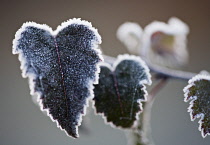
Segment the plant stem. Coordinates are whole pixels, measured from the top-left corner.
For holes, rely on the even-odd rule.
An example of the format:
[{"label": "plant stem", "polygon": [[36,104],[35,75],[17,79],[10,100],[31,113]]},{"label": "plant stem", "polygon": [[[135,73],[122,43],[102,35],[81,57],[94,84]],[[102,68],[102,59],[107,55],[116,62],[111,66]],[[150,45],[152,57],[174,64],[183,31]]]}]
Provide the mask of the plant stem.
[{"label": "plant stem", "polygon": [[[162,66],[156,65],[147,60],[143,58],[143,59],[147,65],[149,67],[150,71],[154,72],[163,77],[171,78],[175,79],[186,80],[192,79],[191,78],[196,75],[196,73],[186,72],[187,71],[176,70],[168,68]],[[105,62],[112,64],[116,59],[116,58],[110,56],[104,55],[103,56],[105,60]]]},{"label": "plant stem", "polygon": [[152,137],[151,128],[151,114],[153,103],[155,99],[152,99],[152,100],[145,103],[144,106],[144,110],[140,116],[141,117],[139,121],[141,122],[138,124],[142,125],[138,127],[139,132],[141,132],[141,142],[142,142],[146,145],[154,145],[154,142]]},{"label": "plant stem", "polygon": [[155,145],[152,138],[151,127],[151,114],[153,103],[155,99],[155,97],[160,90],[165,86],[168,81],[168,78],[161,78],[159,82],[153,87],[148,96],[148,100],[143,105],[144,110],[139,116],[139,121],[136,127],[131,130],[127,136],[128,136],[129,145]]},{"label": "plant stem", "polygon": [[156,87],[153,87],[151,91],[149,93],[148,97],[148,101],[146,102],[149,102],[153,100],[154,100],[155,97],[161,89],[165,86],[169,79],[170,78],[165,77],[163,78],[161,78],[159,82],[157,82],[159,83],[154,86]]},{"label": "plant stem", "polygon": [[150,70],[151,71],[156,73],[164,77],[173,78],[173,79],[188,80],[195,76],[197,74],[195,73],[189,72],[178,70],[176,70],[164,67],[150,63],[148,60],[144,60],[148,66]]},{"label": "plant stem", "polygon": [[[138,129],[138,133],[142,134],[141,135],[141,138],[140,138],[143,145],[154,145],[153,138],[152,140],[151,125],[151,114],[152,108],[155,98],[155,97],[160,90],[165,86],[168,80],[168,78],[162,78],[152,89],[149,93],[147,102],[144,103],[144,110],[140,115],[139,125],[137,129]],[[137,145],[138,145],[139,140],[136,144]]]}]

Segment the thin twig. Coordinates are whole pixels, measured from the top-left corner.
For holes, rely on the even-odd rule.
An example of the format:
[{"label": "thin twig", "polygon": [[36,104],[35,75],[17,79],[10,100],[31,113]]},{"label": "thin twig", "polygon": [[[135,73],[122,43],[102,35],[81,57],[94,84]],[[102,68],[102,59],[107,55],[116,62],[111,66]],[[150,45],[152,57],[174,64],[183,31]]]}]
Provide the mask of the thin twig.
[{"label": "thin twig", "polygon": [[159,84],[157,84],[153,87],[149,93],[148,98],[148,102],[153,99],[154,99],[154,98],[157,94],[166,84],[167,83],[169,78],[161,78],[159,82],[157,83]]},{"label": "thin twig", "polygon": [[141,123],[142,137],[146,140],[142,140],[148,144],[146,145],[154,145],[153,138],[152,140],[151,121],[151,114],[152,108],[155,98],[155,97],[160,90],[165,86],[168,80],[168,78],[162,78],[151,90],[149,93],[148,97],[148,101],[144,104],[144,112],[143,112],[141,117],[143,117],[139,119],[141,119]]},{"label": "thin twig", "polygon": [[113,64],[116,59],[117,58],[106,55],[103,55],[104,60],[106,63]]},{"label": "thin twig", "polygon": [[[186,72],[187,71],[176,70],[172,69],[157,65],[154,64],[145,59],[144,60],[149,68],[150,70],[151,71],[156,73],[164,77],[183,80],[188,80],[192,78],[192,77],[196,75],[196,73]],[[104,55],[103,56],[105,60],[105,62],[112,64],[116,59],[116,58],[110,56]]]},{"label": "thin twig", "polygon": [[161,78],[157,84],[153,87],[149,93],[147,102],[144,103],[144,110],[140,115],[139,119],[140,119],[136,128],[133,129],[132,133],[129,137],[133,139],[129,142],[133,145],[154,145],[153,138],[152,140],[151,127],[151,114],[153,103],[155,99],[155,97],[160,90],[166,85],[168,78]]},{"label": "thin twig", "polygon": [[176,79],[184,80],[188,80],[195,76],[197,74],[195,73],[189,72],[178,70],[176,70],[168,68],[153,64],[146,60],[144,60],[148,66],[150,70],[151,71],[159,74],[165,77]]}]

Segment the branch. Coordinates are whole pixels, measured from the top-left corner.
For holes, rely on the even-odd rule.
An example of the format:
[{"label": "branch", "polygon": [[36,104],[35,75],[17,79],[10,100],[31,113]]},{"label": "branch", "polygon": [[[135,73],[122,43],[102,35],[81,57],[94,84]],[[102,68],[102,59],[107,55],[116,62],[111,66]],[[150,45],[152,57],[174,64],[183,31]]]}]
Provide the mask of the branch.
[{"label": "branch", "polygon": [[157,83],[159,84],[157,84],[153,87],[149,93],[148,98],[148,102],[153,100],[157,93],[165,86],[168,81],[168,78],[161,78],[159,82]]},{"label": "branch", "polygon": [[128,132],[127,137],[129,138],[129,142],[128,145],[155,145],[153,139],[152,140],[151,125],[151,114],[153,103],[155,99],[155,97],[160,90],[166,85],[168,79],[166,78],[161,78],[157,84],[152,88],[148,95],[148,99],[147,102],[144,102],[144,110],[139,116],[139,120],[137,126],[133,128],[134,129],[130,132]]},{"label": "branch", "polygon": [[[176,70],[172,69],[157,65],[153,64],[149,61],[145,59],[144,60],[149,68],[150,70],[150,71],[154,72],[158,74],[162,77],[169,78],[184,80],[188,80],[192,78],[192,77],[196,75],[196,73],[186,72],[187,71]],[[116,58],[110,56],[104,55],[103,56],[105,60],[105,62],[112,64],[116,59]]]},{"label": "branch", "polygon": [[160,90],[166,85],[168,78],[163,78],[158,82],[159,83],[155,85],[149,93],[148,97],[148,101],[146,102],[145,102],[144,106],[144,110],[141,115],[140,120],[141,121],[138,128],[142,135],[142,139],[146,139],[142,141],[144,142],[148,145],[154,145],[153,138],[152,140],[151,125],[151,114],[153,103],[155,99],[155,97]]}]

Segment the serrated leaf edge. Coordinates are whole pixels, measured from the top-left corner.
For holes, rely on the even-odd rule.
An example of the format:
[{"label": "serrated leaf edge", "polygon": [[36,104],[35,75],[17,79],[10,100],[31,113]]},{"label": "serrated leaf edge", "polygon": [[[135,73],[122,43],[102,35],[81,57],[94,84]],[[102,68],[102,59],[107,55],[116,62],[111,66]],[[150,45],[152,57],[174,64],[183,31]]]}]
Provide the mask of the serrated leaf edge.
[{"label": "serrated leaf edge", "polygon": [[[34,95],[37,96],[37,101],[40,107],[40,110],[44,112],[45,110],[48,116],[50,117],[52,121],[56,123],[57,127],[59,128],[67,134],[65,135],[69,136],[67,132],[64,130],[66,129],[62,129],[57,120],[54,120],[52,116],[49,112],[49,109],[43,109],[42,100],[40,99],[41,95],[41,92],[37,91],[34,90],[35,86],[36,85],[34,81],[35,77],[32,73],[26,73],[26,71],[27,71],[25,67],[26,61],[23,55],[21,50],[17,50],[16,48],[19,44],[18,41],[21,37],[22,32],[24,32],[25,31],[27,27],[31,26],[48,31],[53,36],[55,36],[61,31],[68,26],[72,24],[76,24],[83,25],[87,26],[91,31],[93,31],[96,37],[96,38],[92,43],[92,49],[97,52],[99,57],[102,60],[100,61],[104,61],[103,56],[102,58],[102,53],[100,49],[96,49],[98,48],[98,44],[101,44],[102,41],[97,29],[93,27],[91,23],[87,21],[83,20],[80,19],[82,18],[72,18],[74,19],[70,19],[60,24],[54,32],[52,29],[52,28],[45,24],[39,24],[35,22],[30,21],[23,24],[20,29],[16,32],[15,37],[13,40],[13,46],[12,53],[15,54],[19,54],[18,57],[19,60],[21,64],[20,68],[22,71],[22,77],[25,78],[29,77],[28,78],[29,81],[30,95]],[[82,121],[82,117],[85,116],[86,112],[86,108],[89,106],[88,102],[93,99],[94,95],[93,89],[94,89],[93,83],[94,84],[98,84],[98,81],[100,70],[99,62],[96,67],[96,71],[95,74],[96,76],[94,81],[89,80],[87,83],[88,83],[90,94],[90,96],[86,99],[84,108],[83,110],[84,114],[81,114],[79,115],[78,124],[76,127],[77,136],[76,137],[77,138],[79,137],[78,130],[78,126],[80,126]],[[71,136],[70,136],[70,137],[75,138]]]},{"label": "serrated leaf edge", "polygon": [[203,130],[201,126],[202,126],[202,120],[204,119],[205,115],[202,113],[195,115],[195,116],[194,118],[192,114],[193,110],[192,108],[194,104],[194,100],[195,101],[197,100],[197,96],[190,96],[190,97],[188,96],[189,92],[189,89],[196,84],[194,82],[201,80],[209,80],[210,82],[210,76],[202,74],[198,74],[188,81],[188,85],[183,89],[184,95],[184,101],[186,102],[190,101],[190,106],[188,107],[188,111],[190,114],[191,121],[193,121],[198,118],[200,118],[198,122],[199,124],[198,130],[201,131],[201,134],[204,139],[207,135],[210,135],[210,133],[208,133],[204,135],[204,134]]},{"label": "serrated leaf edge", "polygon": [[[135,117],[136,119],[131,127],[132,128],[138,125],[139,116],[140,114],[143,110],[142,103],[140,102],[146,102],[147,100],[148,92],[146,90],[146,85],[151,85],[152,83],[150,71],[148,67],[144,61],[138,56],[137,56],[126,54],[122,55],[118,55],[117,59],[116,60],[113,64],[113,66],[110,65],[110,64],[102,62],[101,64],[100,62],[100,66],[105,66],[107,67],[113,72],[116,68],[119,63],[124,60],[131,60],[139,62],[145,69],[145,71],[148,77],[148,79],[143,80],[138,83],[141,84],[143,86],[142,91],[144,91],[145,95],[144,94],[145,100],[141,99],[138,99],[137,102],[139,105],[141,111],[137,112]],[[107,117],[103,114],[105,113],[97,113],[96,106],[95,108],[95,103],[93,100],[92,107],[94,109],[95,115],[101,115],[106,125],[110,125],[112,128],[116,128],[124,130],[128,130],[131,128],[125,128],[118,126],[117,126],[111,122],[109,122],[107,121]]]}]

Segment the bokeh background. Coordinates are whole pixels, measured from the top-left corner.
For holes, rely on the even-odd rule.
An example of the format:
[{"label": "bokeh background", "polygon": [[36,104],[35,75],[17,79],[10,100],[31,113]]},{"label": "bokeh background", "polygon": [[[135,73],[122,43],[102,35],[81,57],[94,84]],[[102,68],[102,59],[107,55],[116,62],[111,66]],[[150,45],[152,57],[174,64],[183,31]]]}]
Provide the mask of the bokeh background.
[{"label": "bokeh background", "polygon": [[[12,41],[16,32],[25,21],[34,21],[41,24],[46,23],[54,29],[62,22],[75,17],[79,17],[85,20],[92,22],[93,26],[97,28],[103,39],[102,48],[103,53],[112,56],[116,56],[119,54],[128,53],[125,47],[116,39],[116,31],[119,25],[127,21],[137,22],[143,27],[155,20],[166,22],[170,17],[175,16],[179,18],[188,24],[190,28],[190,33],[188,39],[188,45],[190,56],[190,63],[183,69],[188,71],[197,72],[204,69],[210,72],[210,1],[206,0],[195,1],[189,0],[109,0],[104,1],[100,0],[42,0],[0,0],[0,145],[95,145],[126,145],[127,143],[125,135],[121,130],[112,128],[104,123],[103,119],[99,116],[95,116],[93,111],[90,111],[89,118],[86,118],[86,129],[80,132],[80,138],[75,140],[66,136],[64,132],[60,131],[52,121],[41,112],[38,106],[34,104],[29,93],[28,80],[21,77],[20,64],[16,56],[12,55]],[[210,145],[210,137],[202,138],[198,128],[197,120],[191,123],[189,114],[187,111],[188,104],[183,102],[183,94],[182,89],[188,82],[173,80],[159,93],[153,107],[152,114],[152,125],[153,137],[156,145]]]}]

